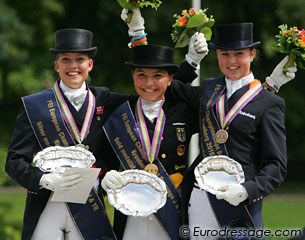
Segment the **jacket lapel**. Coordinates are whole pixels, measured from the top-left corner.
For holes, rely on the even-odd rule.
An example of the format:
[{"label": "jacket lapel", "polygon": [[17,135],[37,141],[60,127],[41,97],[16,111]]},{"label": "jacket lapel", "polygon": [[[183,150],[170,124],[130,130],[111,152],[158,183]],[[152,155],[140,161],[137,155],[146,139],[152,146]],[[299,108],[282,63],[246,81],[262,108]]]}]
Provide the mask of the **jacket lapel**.
[{"label": "jacket lapel", "polygon": [[[235,92],[232,95],[228,100],[228,108],[231,109],[234,104],[249,90],[250,84],[248,84],[243,87],[239,89]],[[257,100],[260,98],[261,98],[261,94],[257,94],[249,103]]]}]

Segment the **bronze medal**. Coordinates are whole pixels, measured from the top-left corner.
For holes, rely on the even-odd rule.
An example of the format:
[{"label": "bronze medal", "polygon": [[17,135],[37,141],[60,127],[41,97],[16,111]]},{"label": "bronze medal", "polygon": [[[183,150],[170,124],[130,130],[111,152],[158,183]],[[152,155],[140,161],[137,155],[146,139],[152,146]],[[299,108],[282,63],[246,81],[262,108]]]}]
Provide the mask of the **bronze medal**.
[{"label": "bronze medal", "polygon": [[217,131],[216,134],[216,141],[221,144],[225,143],[227,140],[229,136],[227,131],[223,129],[221,129]]},{"label": "bronze medal", "polygon": [[157,165],[153,164],[154,163],[150,163],[146,165],[144,169],[146,172],[151,173],[157,175],[158,171],[158,169]]}]

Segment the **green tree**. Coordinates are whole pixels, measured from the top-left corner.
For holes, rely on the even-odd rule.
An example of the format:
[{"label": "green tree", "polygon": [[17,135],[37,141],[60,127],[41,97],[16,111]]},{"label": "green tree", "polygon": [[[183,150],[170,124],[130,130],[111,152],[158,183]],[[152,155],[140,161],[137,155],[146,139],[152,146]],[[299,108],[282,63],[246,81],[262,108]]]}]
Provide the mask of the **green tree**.
[{"label": "green tree", "polygon": [[1,43],[0,48],[0,70],[2,83],[1,88],[2,103],[8,102],[8,76],[10,72],[19,68],[22,63],[28,58],[28,53],[26,49],[31,40],[31,28],[22,23],[22,21],[18,18],[14,9],[5,4],[4,0],[0,0],[0,39]]},{"label": "green tree", "polygon": [[[34,0],[26,1],[10,0],[6,2],[1,0],[0,9],[2,18],[1,23],[5,23],[1,27],[0,37],[5,39],[5,43],[10,47],[2,46],[6,51],[1,51],[0,56],[2,77],[1,79],[4,86],[2,89],[3,94],[2,101],[2,106],[10,106],[6,103],[16,104],[15,97],[40,90],[48,86],[51,74],[49,69],[50,61],[48,54],[47,48],[53,41],[53,34],[54,29],[53,18],[63,13],[63,9],[58,0],[48,0],[44,1]],[[8,99],[12,101],[7,101]]]}]

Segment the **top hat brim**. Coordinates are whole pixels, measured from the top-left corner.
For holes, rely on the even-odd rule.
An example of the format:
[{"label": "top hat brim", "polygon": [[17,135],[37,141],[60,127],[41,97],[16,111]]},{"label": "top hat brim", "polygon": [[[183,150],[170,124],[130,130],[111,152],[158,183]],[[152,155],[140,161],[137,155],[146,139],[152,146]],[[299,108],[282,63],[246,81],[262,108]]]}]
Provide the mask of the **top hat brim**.
[{"label": "top hat brim", "polygon": [[96,55],[97,51],[97,47],[91,47],[93,48],[81,49],[60,49],[50,48],[49,50],[51,54],[55,57],[57,54],[62,53],[69,53],[67,52],[76,53],[85,53],[89,54],[89,56],[93,58]]},{"label": "top hat brim", "polygon": [[259,41],[249,44],[240,42],[234,43],[236,42],[229,43],[231,42],[227,42],[223,44],[219,44],[209,43],[209,47],[216,49],[229,50],[240,50],[250,48],[254,48],[261,44],[261,42]]},{"label": "top hat brim", "polygon": [[168,70],[172,73],[176,73],[179,69],[179,66],[175,64],[161,64],[155,63],[157,64],[149,63],[138,63],[126,62],[124,63],[132,69],[139,68],[149,68],[164,69]]}]

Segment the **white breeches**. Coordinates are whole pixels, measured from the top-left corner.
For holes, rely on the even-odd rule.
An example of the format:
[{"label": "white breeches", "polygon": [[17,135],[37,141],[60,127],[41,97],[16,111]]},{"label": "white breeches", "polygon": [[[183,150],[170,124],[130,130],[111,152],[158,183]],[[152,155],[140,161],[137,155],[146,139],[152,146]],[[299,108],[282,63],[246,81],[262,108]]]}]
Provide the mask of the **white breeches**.
[{"label": "white breeches", "polygon": [[70,214],[67,208],[66,203],[58,202],[54,202],[48,201],[46,206],[40,217],[32,238],[32,240],[83,240],[83,239]]},{"label": "white breeches", "polygon": [[189,218],[190,238],[191,240],[200,239],[200,240],[205,239],[217,239],[215,235],[220,228],[213,211],[211,206],[206,192],[198,188],[194,187],[191,195],[189,204],[188,213]]},{"label": "white breeches", "polygon": [[128,216],[126,225],[124,233],[123,240],[157,240],[155,239],[162,240],[169,240],[169,238],[167,234],[163,228],[162,227],[157,218],[152,214],[153,215],[151,215],[147,217],[136,217]]}]

